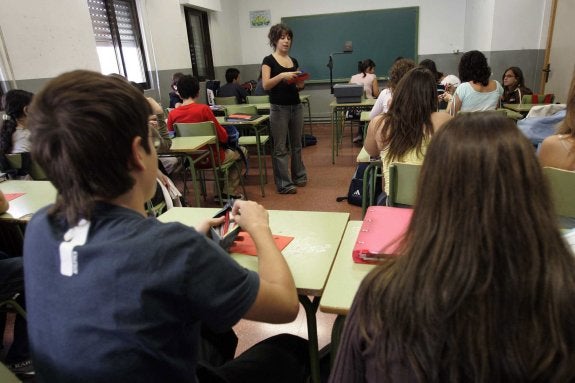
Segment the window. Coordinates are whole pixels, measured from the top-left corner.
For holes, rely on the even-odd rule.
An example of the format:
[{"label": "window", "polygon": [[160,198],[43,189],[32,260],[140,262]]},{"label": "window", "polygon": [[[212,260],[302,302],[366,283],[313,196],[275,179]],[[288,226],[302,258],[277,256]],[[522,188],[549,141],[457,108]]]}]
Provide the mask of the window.
[{"label": "window", "polygon": [[214,79],[215,74],[212,57],[211,46],[208,23],[208,16],[206,12],[186,7],[185,12],[187,30],[189,46],[191,58],[193,75],[202,81],[208,79]]},{"label": "window", "polygon": [[149,89],[149,79],[137,14],[135,0],[88,0],[88,3],[102,74],[117,73],[123,75],[131,81],[142,84]]}]

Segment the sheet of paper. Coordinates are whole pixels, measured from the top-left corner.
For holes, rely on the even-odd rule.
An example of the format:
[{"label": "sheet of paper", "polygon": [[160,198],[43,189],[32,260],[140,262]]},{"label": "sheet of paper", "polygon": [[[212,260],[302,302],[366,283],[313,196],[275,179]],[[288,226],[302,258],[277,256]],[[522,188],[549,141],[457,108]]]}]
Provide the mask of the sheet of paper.
[{"label": "sheet of paper", "polygon": [[[257,254],[256,247],[254,242],[252,238],[247,232],[241,231],[236,238],[235,242],[229,249],[229,253],[237,253],[256,256]],[[295,238],[293,237],[283,236],[279,235],[272,235],[277,248],[281,251]]]},{"label": "sheet of paper", "polygon": [[4,195],[8,202],[15,199],[25,194],[26,193],[5,193]]}]

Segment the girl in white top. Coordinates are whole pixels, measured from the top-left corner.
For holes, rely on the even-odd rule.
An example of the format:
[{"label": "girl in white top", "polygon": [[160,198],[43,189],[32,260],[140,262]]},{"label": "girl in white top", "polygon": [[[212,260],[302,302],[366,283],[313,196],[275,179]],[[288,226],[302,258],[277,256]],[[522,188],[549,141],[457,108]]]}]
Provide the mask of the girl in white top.
[{"label": "girl in white top", "polygon": [[410,59],[400,58],[394,62],[389,71],[389,80],[387,84],[388,87],[383,90],[379,95],[370,113],[370,120],[383,113],[387,113],[391,100],[393,91],[403,76],[416,65],[414,61]]},{"label": "girl in white top", "polygon": [[481,52],[474,50],[465,53],[461,58],[459,65],[459,74],[462,84],[457,88],[453,96],[447,92],[443,95],[445,101],[448,101],[448,111],[452,114],[462,111],[466,112],[477,111],[495,110],[498,106],[503,90],[502,86],[495,80],[490,80],[491,70],[484,55]]},{"label": "girl in white top", "polygon": [[27,115],[28,107],[32,100],[33,94],[23,90],[10,90],[5,95],[3,101],[4,114],[2,127],[0,129],[0,154],[22,153],[30,151],[30,132],[26,126]]},{"label": "girl in white top", "polygon": [[377,78],[374,72],[375,67],[375,63],[371,59],[367,59],[363,61],[358,63],[358,69],[360,73],[356,74],[352,76],[349,83],[353,83],[363,85],[364,89],[365,97],[371,99],[378,97],[380,92],[378,87]]}]

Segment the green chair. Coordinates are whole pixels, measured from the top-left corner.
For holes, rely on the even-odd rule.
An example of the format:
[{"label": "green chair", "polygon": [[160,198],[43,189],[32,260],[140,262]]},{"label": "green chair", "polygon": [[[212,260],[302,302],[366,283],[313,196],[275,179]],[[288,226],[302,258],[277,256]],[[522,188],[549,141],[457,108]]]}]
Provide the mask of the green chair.
[{"label": "green chair", "polygon": [[573,192],[575,189],[575,172],[549,167],[544,167],[543,170],[548,180],[550,187],[551,195],[556,212],[559,216],[570,217],[575,217],[575,201],[573,198]]},{"label": "green chair", "polygon": [[263,95],[261,96],[247,96],[247,104],[268,104],[270,103],[269,96],[267,95]]},{"label": "green chair", "polygon": [[416,196],[417,186],[421,165],[402,163],[392,163],[389,168],[389,187],[387,199],[387,206],[414,205]]},{"label": "green chair", "polygon": [[[224,181],[225,189],[228,190],[229,180],[229,171],[231,167],[235,167],[240,175],[239,177],[244,197],[247,198],[247,194],[241,173],[241,159],[236,161],[223,164],[218,164],[215,159],[215,155],[219,155],[219,150],[220,144],[217,138],[216,128],[212,121],[205,121],[207,122],[191,123],[175,123],[174,126],[176,132],[176,136],[186,137],[197,136],[215,136],[215,150],[212,150],[212,146],[210,146],[210,153],[212,161],[212,170],[214,174],[214,181],[221,206],[223,203],[222,193],[219,182]],[[205,181],[208,180],[204,177],[207,169],[196,168],[195,170],[199,172],[201,176],[202,192],[203,190],[205,197]]]},{"label": "green chair", "polygon": [[[267,166],[265,166],[265,147],[271,136],[260,134],[267,131],[267,125],[257,125],[245,123],[237,123],[236,126],[241,133],[239,141],[239,144],[243,146],[255,146],[256,148],[258,159],[258,165],[260,177],[260,187],[262,196],[265,196],[264,186],[267,181]],[[225,108],[225,115],[228,116],[235,113],[249,114],[254,115],[258,114],[257,107],[254,105],[239,104],[237,105],[227,105]],[[245,129],[253,129],[253,134],[248,134]],[[250,97],[269,97],[267,96],[247,96]]]},{"label": "green chair", "polygon": [[549,94],[541,94],[523,95],[521,101],[522,104],[549,104],[554,102],[555,95],[551,93]]},{"label": "green chair", "polygon": [[25,174],[29,174],[33,180],[47,180],[47,176],[41,167],[36,162],[31,159],[30,153],[16,153],[14,154],[6,154],[5,156],[10,166],[14,170],[19,171]]},{"label": "green chair", "polygon": [[238,113],[254,115],[257,115],[257,107],[254,105],[240,104],[236,104],[234,105],[227,105],[224,107],[225,111],[225,116],[228,116],[232,114]]},{"label": "green chair", "polygon": [[362,218],[365,217],[366,212],[368,207],[374,205],[376,201],[376,187],[377,183],[381,184],[382,180],[382,161],[372,161],[365,169],[363,175],[362,205]]},{"label": "green chair", "polygon": [[214,100],[215,104],[218,105],[231,105],[238,104],[237,99],[235,96],[230,96],[232,97],[215,97]]}]

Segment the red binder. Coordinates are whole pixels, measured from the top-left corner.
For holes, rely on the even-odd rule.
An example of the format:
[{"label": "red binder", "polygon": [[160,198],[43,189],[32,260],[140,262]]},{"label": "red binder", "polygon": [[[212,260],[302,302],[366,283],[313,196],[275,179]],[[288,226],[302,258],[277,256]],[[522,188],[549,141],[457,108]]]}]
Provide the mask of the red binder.
[{"label": "red binder", "polygon": [[368,208],[352,254],[354,262],[359,263],[377,263],[396,254],[400,242],[408,228],[412,215],[414,209],[406,208],[400,208],[380,206],[373,206]]}]

